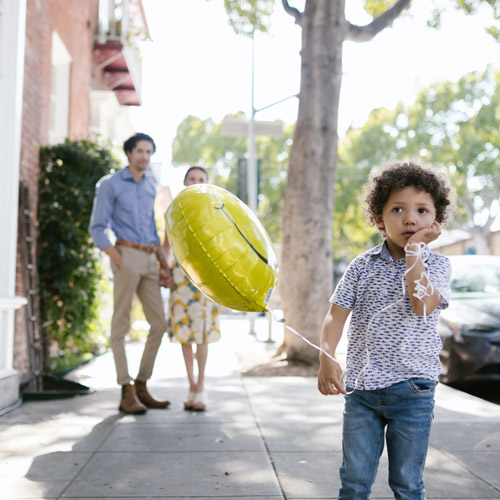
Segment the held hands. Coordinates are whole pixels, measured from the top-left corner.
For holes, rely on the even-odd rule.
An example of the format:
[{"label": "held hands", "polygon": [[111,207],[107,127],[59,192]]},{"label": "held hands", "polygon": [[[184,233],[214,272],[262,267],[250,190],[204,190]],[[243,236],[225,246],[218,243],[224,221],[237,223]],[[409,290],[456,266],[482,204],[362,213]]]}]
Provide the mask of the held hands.
[{"label": "held hands", "polygon": [[171,271],[171,269],[169,268],[160,267],[160,285],[166,288],[172,288],[174,283]]},{"label": "held hands", "polygon": [[417,244],[421,242],[427,244],[437,239],[441,234],[441,228],[440,224],[435,220],[429,228],[423,228],[417,231],[409,238],[407,243],[410,245],[413,244]]},{"label": "held hands", "polygon": [[342,368],[339,361],[328,358],[322,354],[320,356],[320,366],[318,374],[318,389],[321,394],[326,395],[330,395],[347,394],[342,379]]},{"label": "held hands", "polygon": [[[168,264],[167,253],[162,245],[158,245],[156,249],[156,253],[160,266],[160,286],[167,288],[172,288],[174,284],[171,268]],[[165,241],[168,243],[168,240]]]}]

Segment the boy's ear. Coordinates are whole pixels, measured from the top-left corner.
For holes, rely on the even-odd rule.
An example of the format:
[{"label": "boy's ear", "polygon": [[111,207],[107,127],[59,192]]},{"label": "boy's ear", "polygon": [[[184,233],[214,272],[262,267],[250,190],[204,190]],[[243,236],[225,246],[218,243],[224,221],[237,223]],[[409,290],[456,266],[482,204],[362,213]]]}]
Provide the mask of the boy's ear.
[{"label": "boy's ear", "polygon": [[384,229],[384,224],[383,220],[382,215],[378,215],[376,216],[375,216],[374,220],[376,224],[379,229]]}]

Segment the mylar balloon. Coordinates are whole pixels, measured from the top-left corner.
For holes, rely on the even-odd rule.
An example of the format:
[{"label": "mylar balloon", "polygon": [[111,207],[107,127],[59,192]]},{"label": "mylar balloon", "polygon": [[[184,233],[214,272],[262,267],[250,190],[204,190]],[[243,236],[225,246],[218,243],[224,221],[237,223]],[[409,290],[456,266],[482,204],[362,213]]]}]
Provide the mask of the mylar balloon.
[{"label": "mylar balloon", "polygon": [[220,187],[207,184],[196,184],[188,187],[181,191],[169,207],[166,214],[166,225],[167,235],[175,258],[192,283],[217,303],[232,309],[243,311],[265,311],[272,292],[276,285],[278,273],[277,259],[270,239],[260,222],[249,208],[235,196]]}]

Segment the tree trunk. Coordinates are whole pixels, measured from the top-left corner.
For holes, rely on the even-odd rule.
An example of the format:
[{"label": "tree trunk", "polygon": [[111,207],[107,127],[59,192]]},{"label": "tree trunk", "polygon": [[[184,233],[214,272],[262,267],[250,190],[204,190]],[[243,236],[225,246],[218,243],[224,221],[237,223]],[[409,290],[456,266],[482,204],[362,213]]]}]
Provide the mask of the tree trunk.
[{"label": "tree trunk", "polygon": [[486,255],[490,254],[489,242],[490,232],[490,226],[483,227],[479,226],[474,226],[471,231],[473,239],[475,253],[479,255]]},{"label": "tree trunk", "polygon": [[[337,158],[337,131],[339,99],[342,71],[342,46],[345,36],[344,0],[307,0],[301,21],[302,31],[301,76],[298,116],[290,158],[283,210],[283,227],[282,260],[280,275],[280,292],[282,297],[286,322],[314,344],[318,345],[322,321],[329,307],[328,300],[333,290],[332,247],[332,226],[334,202],[334,187]],[[286,352],[289,359],[297,359],[317,363],[318,352],[291,332],[285,329],[285,339],[279,351]]]}]

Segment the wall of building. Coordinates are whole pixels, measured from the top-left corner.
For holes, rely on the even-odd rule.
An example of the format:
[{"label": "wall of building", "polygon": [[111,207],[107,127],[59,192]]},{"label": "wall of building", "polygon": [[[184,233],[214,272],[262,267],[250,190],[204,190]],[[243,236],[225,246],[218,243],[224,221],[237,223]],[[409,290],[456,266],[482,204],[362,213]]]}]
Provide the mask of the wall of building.
[{"label": "wall of building", "polygon": [[[432,250],[449,256],[454,255],[461,255],[473,252],[474,246],[474,242],[472,238],[468,238],[452,243],[440,246],[436,246],[432,247]],[[492,231],[489,236],[489,255],[500,255],[500,231]]]},{"label": "wall of building", "polygon": [[22,95],[24,71],[25,21],[26,4],[24,0],[0,1],[0,108],[1,112],[0,129],[0,148],[2,152],[0,194],[0,233],[2,237],[0,241],[0,415],[5,411],[19,404],[19,375],[13,366],[14,333],[15,312],[27,302],[25,297],[16,295],[16,281],[18,198],[22,109]]},{"label": "wall of building", "polygon": [[473,248],[473,243],[472,239],[466,239],[468,240],[463,240],[442,246],[432,247],[432,250],[443,254],[448,256],[455,255],[460,255],[467,254],[470,249]]},{"label": "wall of building", "polygon": [[[25,64],[21,150],[20,181],[29,184],[31,209],[35,223],[36,215],[39,170],[39,147],[49,143],[51,77],[52,65],[52,48],[53,32],[56,31],[71,58],[68,135],[72,141],[89,137],[90,114],[89,91],[93,80],[101,78],[99,71],[95,66],[93,55],[93,42],[98,13],[98,0],[27,0],[26,11],[26,31]],[[29,371],[26,329],[25,307],[16,312],[14,344],[14,366],[21,374],[21,379],[26,379]],[[16,294],[25,295],[23,288],[20,249],[18,245],[18,253],[16,283]]]},{"label": "wall of building", "polygon": [[[41,146],[60,143],[66,138],[72,140],[104,138],[121,144],[133,131],[125,105],[130,103],[120,101],[117,93],[132,90],[110,78],[110,65],[124,55],[116,50],[116,41],[123,52],[127,33],[122,33],[122,39],[112,41],[110,50],[102,57],[102,40],[100,54],[94,45],[100,12],[104,41],[109,42],[106,15],[107,6],[109,15],[119,12],[112,3],[102,0],[20,0],[19,5],[23,5],[22,21],[18,24],[23,27],[23,47],[19,51],[19,67],[22,63],[24,54],[24,68],[20,68],[19,74],[24,76],[24,88],[21,84],[17,87],[22,90],[22,121],[16,129],[18,136],[20,131],[20,154],[16,154],[16,171],[19,157],[19,185],[29,187],[29,208],[33,231],[36,232],[39,173],[39,151]],[[9,357],[13,362],[10,370],[20,375],[21,383],[27,382],[30,376],[29,355],[26,314],[28,307],[23,307],[10,315],[9,334],[4,336],[0,326],[0,344],[5,337],[14,351]],[[27,248],[18,237],[15,283],[15,292],[19,299],[15,306],[19,308],[25,302],[27,294],[23,281],[23,251]],[[130,0],[123,3],[130,8],[121,11],[123,15],[143,16],[143,12],[140,0]],[[147,22],[141,17],[136,24],[143,27],[147,36]],[[17,114],[19,123],[21,112],[21,95],[19,91]],[[8,12],[2,5],[12,5],[17,0],[4,4],[0,1],[0,13]],[[13,261],[11,264],[11,288],[14,288]],[[134,65],[140,70],[140,52]],[[36,246],[31,253],[36,267]],[[15,243],[11,250],[11,261],[15,258]],[[128,63],[126,68],[117,68],[120,72],[130,69]]]}]

